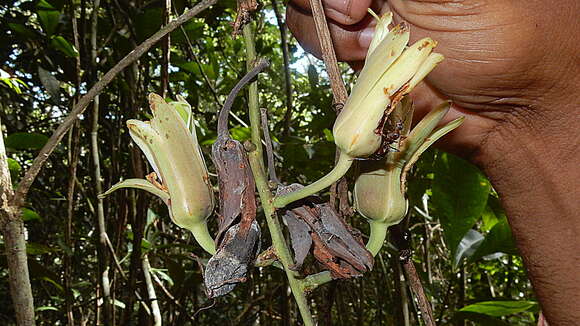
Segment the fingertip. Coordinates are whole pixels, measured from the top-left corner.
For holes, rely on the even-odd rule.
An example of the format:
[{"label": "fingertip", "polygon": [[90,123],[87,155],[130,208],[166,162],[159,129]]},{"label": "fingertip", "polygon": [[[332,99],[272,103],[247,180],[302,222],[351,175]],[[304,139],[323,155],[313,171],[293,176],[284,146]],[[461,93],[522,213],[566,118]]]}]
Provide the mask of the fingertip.
[{"label": "fingertip", "polygon": [[[338,24],[333,21],[329,20],[328,23],[329,30],[333,41],[336,52],[337,59],[341,61],[355,61],[364,60],[369,45],[360,46],[371,42],[367,40],[361,39],[361,32],[368,27],[368,23],[364,23],[354,26],[346,26]],[[291,4],[287,9],[286,18],[286,22],[288,27],[305,51],[309,52],[320,58],[320,46],[313,18],[310,14]],[[369,31],[366,31],[364,37],[368,38]]]},{"label": "fingertip", "polygon": [[[367,9],[371,7],[372,0],[322,0],[322,1],[326,16],[336,22],[343,25],[353,25],[359,23],[367,14]],[[292,0],[289,4],[295,5],[304,10],[310,11],[310,0]]]}]

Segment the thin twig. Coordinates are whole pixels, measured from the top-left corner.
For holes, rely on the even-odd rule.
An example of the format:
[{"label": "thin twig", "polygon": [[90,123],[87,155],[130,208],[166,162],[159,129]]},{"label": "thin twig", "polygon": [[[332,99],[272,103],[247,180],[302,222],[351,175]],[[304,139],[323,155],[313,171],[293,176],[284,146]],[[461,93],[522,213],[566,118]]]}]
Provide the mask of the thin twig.
[{"label": "thin twig", "polygon": [[[169,85],[169,81],[170,51],[170,47],[171,43],[170,38],[170,34],[167,34],[162,41],[162,53],[161,76],[161,96],[165,98],[169,92],[170,94]],[[168,24],[170,20],[171,14],[171,9],[172,5],[171,0],[165,0],[163,8],[163,24],[164,26]]]},{"label": "thin twig", "polygon": [[152,277],[156,284],[161,288],[163,293],[171,300],[174,305],[178,307],[181,311],[190,321],[195,322],[195,320],[189,313],[185,307],[175,298],[163,284],[159,278],[156,274],[152,274]]},{"label": "thin twig", "polygon": [[348,96],[337,61],[332,39],[329,30],[321,0],[309,0],[321,48],[321,52],[329,77],[334,99],[334,103],[339,104],[344,104],[346,101]]},{"label": "thin twig", "polygon": [[262,130],[265,142],[266,153],[268,170],[270,181],[280,185],[280,181],[276,174],[274,158],[272,143],[269,131],[269,127],[267,115],[267,109],[263,107],[260,111],[261,115],[261,120]]},{"label": "thin twig", "polygon": [[219,115],[218,120],[218,125],[217,129],[218,137],[225,135],[228,131],[227,125],[228,121],[227,118],[235,99],[237,95],[243,87],[254,79],[261,71],[265,69],[269,66],[269,62],[265,59],[259,59],[257,63],[247,72],[234,87],[230,92],[227,98]]},{"label": "thin twig", "polygon": [[12,206],[21,207],[25,201],[29,189],[48,158],[54,150],[68,130],[84,111],[92,100],[124,69],[132,63],[137,60],[162,38],[210,6],[216,3],[218,0],[204,0],[195,6],[164,27],[142,43],[122,59],[101,78],[79,101],[73,108],[69,114],[54,132],[33,162],[31,166],[26,172],[19,185],[12,200]]},{"label": "thin twig", "polygon": [[68,325],[74,325],[74,316],[72,306],[73,295],[72,290],[72,257],[74,254],[74,245],[72,240],[72,236],[75,200],[75,181],[80,149],[79,142],[80,134],[79,129],[80,127],[77,123],[77,128],[71,128],[69,135],[69,176],[67,194],[67,219],[65,229],[65,243],[70,251],[65,251],[63,260],[64,264],[64,283],[66,312]]},{"label": "thin twig", "polygon": [[286,111],[284,117],[284,129],[283,133],[284,137],[288,137],[290,134],[292,113],[293,109],[292,90],[292,86],[290,72],[290,64],[287,35],[287,28],[285,23],[282,19],[276,0],[271,0],[272,5],[280,32],[281,36],[281,47],[283,56],[283,60],[285,81],[286,105]]},{"label": "thin twig", "polygon": [[147,290],[148,292],[151,309],[154,319],[154,326],[161,326],[162,324],[161,314],[158,301],[156,295],[154,287],[151,280],[151,275],[150,266],[147,254],[144,254],[142,260],[142,267]]},{"label": "thin twig", "polygon": [[429,301],[428,301],[421,282],[413,262],[410,258],[403,262],[403,267],[405,271],[408,278],[409,284],[414,294],[417,299],[419,307],[421,311],[421,315],[424,321],[427,326],[436,326],[434,319],[432,309]]},{"label": "thin twig", "polygon": [[391,236],[395,245],[399,251],[399,258],[402,264],[409,285],[418,302],[422,317],[427,326],[436,326],[435,321],[430,303],[427,298],[422,284],[413,262],[411,259],[412,253],[409,244],[410,237],[408,236],[402,226],[405,222],[405,221],[391,228]]}]

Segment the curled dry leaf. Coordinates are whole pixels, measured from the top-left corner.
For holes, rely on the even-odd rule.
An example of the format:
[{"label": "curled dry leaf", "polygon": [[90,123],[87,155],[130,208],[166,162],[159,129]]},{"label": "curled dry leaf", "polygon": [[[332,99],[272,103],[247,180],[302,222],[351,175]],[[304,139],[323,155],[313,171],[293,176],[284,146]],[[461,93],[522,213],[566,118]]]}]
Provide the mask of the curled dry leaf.
[{"label": "curled dry leaf", "polygon": [[212,156],[218,177],[220,204],[218,218],[218,233],[216,237],[217,253],[209,260],[205,273],[204,281],[206,286],[208,296],[211,298],[227,294],[232,291],[236,284],[244,281],[249,266],[254,260],[259,250],[260,234],[259,224],[255,221],[256,213],[255,183],[244,147],[241,143],[231,138],[228,131],[227,124],[229,111],[236,96],[243,86],[250,82],[258,73],[268,66],[268,62],[263,60],[258,62],[256,66],[241,79],[231,92],[219,115],[218,124],[218,137],[212,148]]},{"label": "curled dry leaf", "polygon": [[[333,208],[327,203],[318,204],[306,199],[293,205],[284,213],[283,218],[289,230],[296,261],[294,268],[300,268],[311,248],[315,259],[331,272],[334,279],[356,277],[367,271],[371,270],[373,266],[373,258],[371,254],[365,247],[358,235],[358,231],[354,230],[341,219]],[[298,184],[293,184],[289,186],[279,188],[277,195],[282,195],[304,187]]]}]

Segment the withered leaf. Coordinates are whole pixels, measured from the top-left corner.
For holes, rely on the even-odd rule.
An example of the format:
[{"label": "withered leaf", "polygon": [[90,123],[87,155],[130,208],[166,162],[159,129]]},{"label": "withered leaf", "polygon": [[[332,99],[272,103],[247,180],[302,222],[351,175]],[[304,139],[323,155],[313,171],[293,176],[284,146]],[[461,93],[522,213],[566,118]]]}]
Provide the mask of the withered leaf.
[{"label": "withered leaf", "polygon": [[225,234],[221,245],[214,256],[209,260],[205,270],[204,280],[207,296],[211,298],[224,295],[233,290],[237,284],[246,281],[246,275],[251,264],[260,249],[260,229],[257,222],[253,221],[246,232],[245,236],[241,236],[241,227],[240,222],[227,230]]},{"label": "withered leaf", "polygon": [[229,112],[236,96],[243,87],[268,65],[268,61],[262,60],[242,78],[231,91],[219,115],[218,122],[218,137],[212,148],[212,156],[218,177],[219,195],[218,233],[216,237],[217,252],[209,261],[204,277],[207,293],[210,298],[226,294],[232,290],[236,284],[245,281],[245,276],[256,255],[259,246],[260,232],[259,226],[255,220],[256,214],[255,182],[249,164],[245,149],[239,142],[230,137],[227,126]]},{"label": "withered leaf", "polygon": [[238,220],[243,220],[246,224],[242,227],[242,231],[246,230],[251,222],[255,217],[256,212],[255,183],[243,145],[227,136],[223,137],[220,135],[212,147],[212,156],[218,177],[219,197],[220,204],[218,218],[219,225],[215,243],[220,246],[225,232]]},{"label": "withered leaf", "polygon": [[[299,267],[304,262],[305,251],[309,251],[312,246],[314,257],[332,274],[333,278],[348,278],[361,275],[365,272],[371,270],[373,266],[373,256],[365,247],[361,240],[353,234],[357,233],[341,219],[333,208],[327,203],[318,204],[307,198],[293,205],[285,213],[283,217],[287,224],[291,235],[292,246],[296,257],[296,263]],[[295,184],[279,188],[277,195],[284,194],[301,188],[301,185]],[[305,239],[306,228],[308,228],[309,239]]]}]

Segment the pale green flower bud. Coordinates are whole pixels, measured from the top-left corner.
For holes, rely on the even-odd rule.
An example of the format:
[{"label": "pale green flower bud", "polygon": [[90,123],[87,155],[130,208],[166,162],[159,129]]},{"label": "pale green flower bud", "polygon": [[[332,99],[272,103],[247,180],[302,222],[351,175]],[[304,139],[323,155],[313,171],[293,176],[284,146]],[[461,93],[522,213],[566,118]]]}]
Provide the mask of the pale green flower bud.
[{"label": "pale green flower bud", "polygon": [[[388,227],[397,224],[406,216],[408,204],[405,194],[406,190],[405,183],[406,174],[424,151],[437,140],[460,125],[464,118],[459,118],[438,129],[434,130],[436,126],[443,118],[450,108],[450,102],[445,102],[434,109],[423,118],[411,132],[405,127],[401,132],[401,140],[394,145],[398,146],[398,151],[389,152],[384,159],[377,161],[359,161],[354,188],[354,202],[356,210],[370,222],[370,235],[367,247],[372,254],[376,255],[383,245]],[[413,108],[407,107],[412,105],[410,101],[403,101],[392,114],[396,116],[401,112],[406,112],[402,119],[408,127],[412,116]]]},{"label": "pale green flower bud", "polygon": [[162,185],[155,184],[154,180],[129,179],[121,182],[110,189],[104,196],[119,188],[128,187],[144,189],[160,197],[167,205],[174,223],[193,232],[194,236],[200,245],[207,251],[213,254],[215,250],[215,245],[207,229],[206,218],[213,212],[214,206],[213,194],[205,162],[196,137],[190,106],[182,99],[176,102],[167,103],[159,96],[155,94],[150,94],[149,101],[153,116],[153,120],[145,122],[137,120],[127,120],[130,136],[141,149],[152,166]]}]

